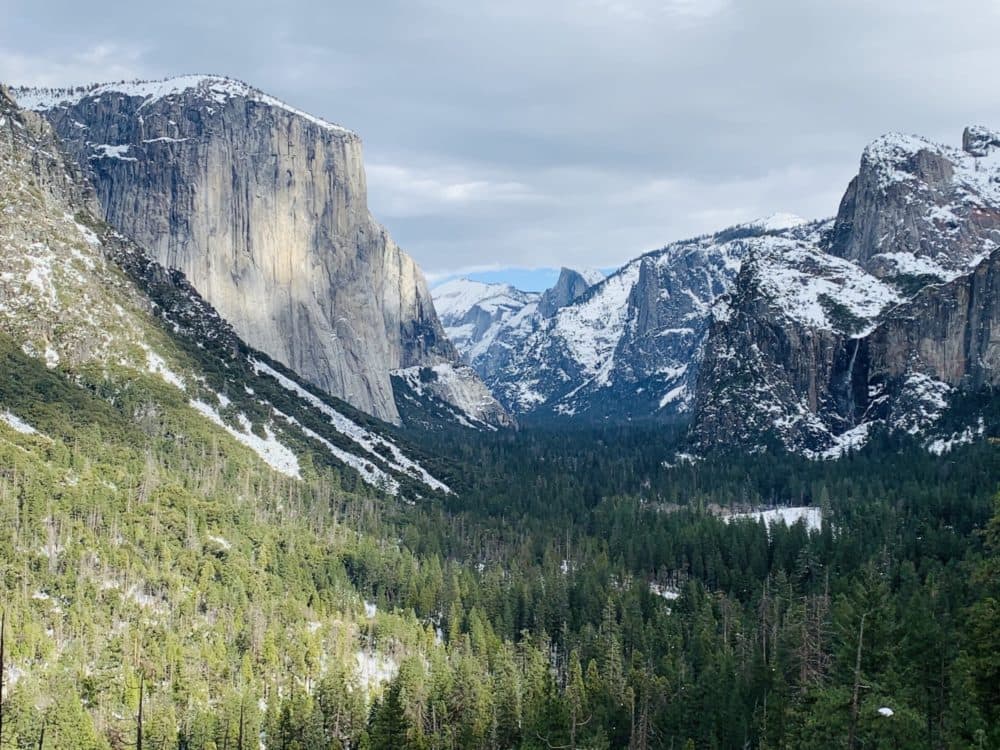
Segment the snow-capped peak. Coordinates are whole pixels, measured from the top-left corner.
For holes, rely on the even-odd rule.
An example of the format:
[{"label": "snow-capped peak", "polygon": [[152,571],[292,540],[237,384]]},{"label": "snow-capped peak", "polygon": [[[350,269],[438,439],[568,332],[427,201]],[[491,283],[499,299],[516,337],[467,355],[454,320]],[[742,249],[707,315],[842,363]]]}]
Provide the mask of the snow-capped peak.
[{"label": "snow-capped peak", "polygon": [[490,283],[471,280],[467,278],[459,278],[440,284],[432,290],[436,311],[441,319],[461,317],[477,306],[489,313],[495,312],[499,307],[512,305],[519,306],[524,304],[527,293],[521,291],[506,283]]},{"label": "snow-capped peak", "polygon": [[574,269],[588,284],[592,286],[597,284],[604,280],[606,276],[604,272],[595,268],[577,268],[579,269]]},{"label": "snow-capped peak", "polygon": [[795,214],[784,212],[776,212],[764,218],[751,222],[750,226],[766,231],[779,231],[796,227],[807,223],[807,220]]},{"label": "snow-capped peak", "polygon": [[160,80],[140,80],[95,84],[70,88],[15,88],[13,92],[20,107],[37,111],[45,111],[61,107],[74,105],[84,100],[110,95],[144,99],[142,107],[160,100],[193,93],[216,104],[224,104],[232,98],[241,98],[257,102],[286,111],[332,132],[353,136],[352,131],[302,111],[241,81],[223,76],[197,74],[172,77]]}]

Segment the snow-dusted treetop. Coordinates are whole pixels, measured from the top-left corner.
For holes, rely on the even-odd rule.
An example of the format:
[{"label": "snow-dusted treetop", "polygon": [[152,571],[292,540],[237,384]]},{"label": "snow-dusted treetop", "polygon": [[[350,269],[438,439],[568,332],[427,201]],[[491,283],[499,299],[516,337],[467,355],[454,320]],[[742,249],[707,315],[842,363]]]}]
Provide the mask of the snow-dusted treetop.
[{"label": "snow-dusted treetop", "polygon": [[124,81],[69,88],[16,88],[13,93],[21,107],[37,111],[44,111],[63,106],[75,105],[85,99],[113,95],[145,99],[140,108],[160,100],[193,93],[215,103],[222,104],[233,98],[244,98],[289,112],[329,131],[349,135],[355,135],[350,130],[297,109],[241,81],[223,76],[209,75],[184,75],[160,80],[146,81]]}]

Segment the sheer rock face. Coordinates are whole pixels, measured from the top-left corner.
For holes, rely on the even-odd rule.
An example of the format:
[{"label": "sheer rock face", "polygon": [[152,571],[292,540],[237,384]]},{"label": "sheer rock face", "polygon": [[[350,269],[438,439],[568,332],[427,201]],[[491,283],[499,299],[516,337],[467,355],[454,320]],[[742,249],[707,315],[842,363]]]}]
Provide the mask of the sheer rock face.
[{"label": "sheer rock face", "polygon": [[538,313],[545,318],[551,318],[558,310],[574,301],[582,295],[594,284],[603,278],[586,277],[580,272],[563,267],[560,272],[556,285],[544,292],[541,297],[538,304]]},{"label": "sheer rock face", "polygon": [[153,83],[108,85],[73,91],[18,91],[23,105],[44,112],[76,159],[89,169],[107,221],[148,249],[161,264],[181,270],[244,339],[329,393],[385,420],[399,422],[390,379],[391,370],[453,361],[457,355],[440,326],[422,272],[368,213],[360,137],[352,132],[297,111],[239,82],[213,77],[189,77]]},{"label": "sheer rock face", "polygon": [[887,381],[916,369],[954,388],[975,389],[1000,384],[1000,250],[977,266],[974,271],[945,284],[925,287],[910,303],[898,309],[870,336],[869,347],[873,353],[872,376]]}]

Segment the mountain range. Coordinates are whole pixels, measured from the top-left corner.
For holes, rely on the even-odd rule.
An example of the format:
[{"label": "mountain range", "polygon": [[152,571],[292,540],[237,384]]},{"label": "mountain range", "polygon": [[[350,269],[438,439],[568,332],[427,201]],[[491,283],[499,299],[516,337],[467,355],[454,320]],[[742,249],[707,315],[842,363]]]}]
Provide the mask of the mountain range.
[{"label": "mountain range", "polygon": [[[863,444],[875,427],[907,432],[938,448],[986,431],[980,414],[970,414],[958,431],[939,435],[934,428],[951,404],[996,383],[997,374],[995,258],[1000,232],[1000,136],[984,127],[966,128],[960,148],[943,146],[918,137],[889,134],[870,144],[834,218],[809,222],[784,214],[673,244],[642,256],[541,313],[537,298],[514,289],[456,280],[433,290],[447,333],[504,404],[521,418],[620,421],[652,418],[689,425],[691,443],[698,452],[721,446],[755,450],[775,439],[788,450],[815,457],[834,457]],[[563,279],[583,278],[565,270]]]},{"label": "mountain range", "polygon": [[639,257],[610,274],[564,268],[555,287],[540,293],[458,279],[429,291],[421,271],[368,212],[360,137],[345,128],[313,117],[241,82],[214,76],[188,76],[164,81],[103,84],[74,89],[15,89],[19,106],[42,114],[74,163],[74,180],[92,192],[94,213],[163,268],[180,273],[241,341],[297,374],[307,386],[391,424],[437,428],[444,424],[493,429],[514,426],[514,420],[621,422],[653,419],[686,426],[693,452],[722,447],[756,450],[772,442],[812,457],[833,457],[864,443],[876,427],[909,432],[932,447],[987,432],[978,412],[946,435],[935,426],[956,401],[994,385],[998,355],[992,333],[996,312],[992,267],[1000,231],[1000,136],[984,127],[967,127],[960,149],[894,133],[870,144],[834,218],[810,221],[782,214],[669,245]]}]

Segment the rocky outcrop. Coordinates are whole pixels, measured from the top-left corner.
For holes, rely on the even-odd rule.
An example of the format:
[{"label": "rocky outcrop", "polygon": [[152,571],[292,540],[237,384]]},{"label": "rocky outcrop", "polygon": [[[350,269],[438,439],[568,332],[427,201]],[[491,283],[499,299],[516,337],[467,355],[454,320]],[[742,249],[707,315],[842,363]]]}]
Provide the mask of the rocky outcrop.
[{"label": "rocky outcrop", "polygon": [[907,304],[895,310],[867,339],[872,353],[871,379],[890,381],[911,372],[920,372],[954,388],[973,390],[1000,384],[1000,252],[995,252],[971,272],[944,284],[927,286]]},{"label": "rocky outcrop", "polygon": [[550,318],[560,309],[571,303],[585,293],[589,288],[602,279],[604,275],[591,273],[587,276],[575,270],[563,267],[555,285],[543,293],[538,303],[538,313],[545,318]]},{"label": "rocky outcrop", "polygon": [[[443,423],[455,422],[466,427],[495,430],[500,427],[512,428],[517,426],[516,422],[498,402],[472,368],[467,365],[440,364],[432,367],[412,367],[393,372],[393,380],[400,413],[409,414],[413,406],[421,407],[416,414],[411,414],[409,421],[417,421],[432,429]],[[426,415],[436,415],[436,420],[428,420]]]},{"label": "rocky outcrop", "polygon": [[878,139],[864,150],[858,175],[851,182],[842,200],[827,249],[833,254],[851,260],[881,278],[898,278],[904,286],[927,279],[948,280],[983,258],[1000,243],[1000,185],[997,181],[996,145],[998,136],[983,128],[969,128],[963,136],[964,151],[933,143],[921,138],[891,134]]},{"label": "rocky outcrop", "polygon": [[61,91],[20,90],[22,103],[46,115],[79,163],[90,172],[107,222],[143,245],[165,266],[180,269],[244,339],[329,393],[383,419],[399,422],[390,379],[391,370],[451,362],[457,355],[440,326],[422,272],[368,213],[360,137],[352,132],[296,110],[244,84],[224,78],[194,76],[149,83],[115,84]]}]

